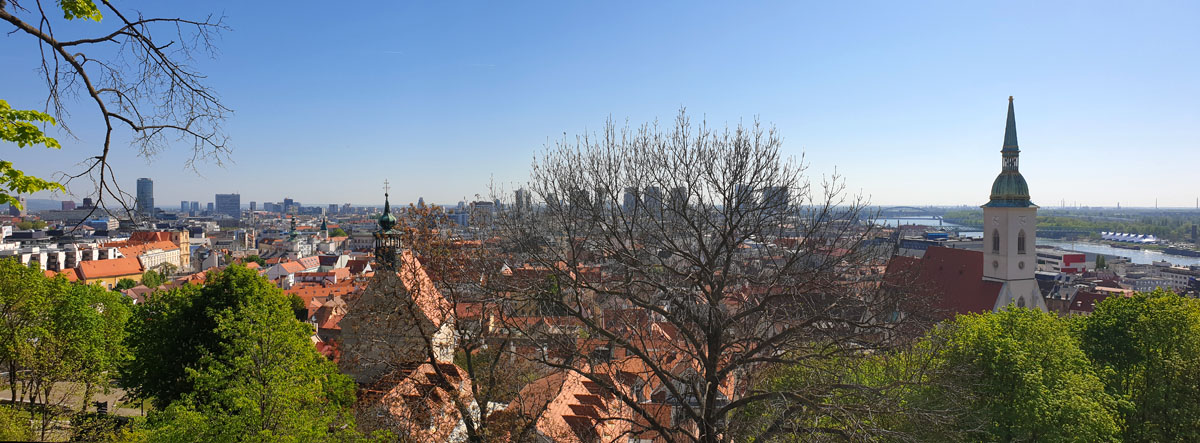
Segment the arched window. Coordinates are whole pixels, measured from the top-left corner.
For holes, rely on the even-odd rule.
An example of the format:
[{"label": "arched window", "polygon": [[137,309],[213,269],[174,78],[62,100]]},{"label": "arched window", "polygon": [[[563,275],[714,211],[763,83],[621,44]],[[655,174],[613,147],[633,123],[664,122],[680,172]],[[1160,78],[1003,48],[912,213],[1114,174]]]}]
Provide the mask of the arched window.
[{"label": "arched window", "polygon": [[993,229],[992,238],[992,251],[995,253],[999,253],[1000,247],[1000,236],[998,230]]},{"label": "arched window", "polygon": [[1017,249],[1018,254],[1026,254],[1026,238],[1025,234],[1023,230],[1021,230],[1018,235],[1017,244]]}]

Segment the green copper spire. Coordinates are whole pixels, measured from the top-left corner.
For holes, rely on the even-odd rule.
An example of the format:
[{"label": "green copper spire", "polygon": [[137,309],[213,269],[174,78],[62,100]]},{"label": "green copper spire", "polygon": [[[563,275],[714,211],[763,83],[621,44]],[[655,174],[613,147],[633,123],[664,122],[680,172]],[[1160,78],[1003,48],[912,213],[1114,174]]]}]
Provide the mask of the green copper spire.
[{"label": "green copper spire", "polygon": [[1030,200],[1028,185],[1019,171],[1019,150],[1016,131],[1013,99],[1010,95],[1004,141],[1002,148],[1002,171],[995,180],[991,189],[990,200],[984,207],[1028,207],[1035,206]]},{"label": "green copper spire", "polygon": [[379,217],[378,222],[382,232],[386,232],[392,230],[397,223],[397,219],[390,213],[390,206],[387,181],[385,179],[385,204],[383,214]]},{"label": "green copper spire", "polygon": [[1013,103],[1013,97],[1010,95],[1004,141],[1002,151],[1015,151],[1019,152],[1015,120],[1015,113]]}]

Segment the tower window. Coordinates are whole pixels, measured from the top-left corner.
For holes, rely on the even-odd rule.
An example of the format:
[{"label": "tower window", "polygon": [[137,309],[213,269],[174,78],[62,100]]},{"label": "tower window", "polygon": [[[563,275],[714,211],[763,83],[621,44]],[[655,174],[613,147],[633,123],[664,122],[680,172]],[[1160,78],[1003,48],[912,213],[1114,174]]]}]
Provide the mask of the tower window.
[{"label": "tower window", "polygon": [[1017,244],[1017,249],[1018,254],[1026,254],[1026,236],[1023,230],[1021,230],[1018,235]]},{"label": "tower window", "polygon": [[1000,247],[1000,238],[998,230],[993,229],[992,238],[992,251],[995,253],[999,253]]}]

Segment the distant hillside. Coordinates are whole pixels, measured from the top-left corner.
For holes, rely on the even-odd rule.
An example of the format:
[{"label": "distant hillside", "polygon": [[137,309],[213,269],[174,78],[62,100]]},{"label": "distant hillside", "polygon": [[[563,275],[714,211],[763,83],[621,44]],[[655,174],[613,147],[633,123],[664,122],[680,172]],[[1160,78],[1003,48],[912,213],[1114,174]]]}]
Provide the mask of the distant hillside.
[{"label": "distant hillside", "polygon": [[[35,212],[47,210],[57,210],[61,209],[61,200],[41,199],[29,199],[27,202],[27,211],[31,212]],[[0,206],[0,210],[7,215],[8,207],[9,205],[5,204]]]}]

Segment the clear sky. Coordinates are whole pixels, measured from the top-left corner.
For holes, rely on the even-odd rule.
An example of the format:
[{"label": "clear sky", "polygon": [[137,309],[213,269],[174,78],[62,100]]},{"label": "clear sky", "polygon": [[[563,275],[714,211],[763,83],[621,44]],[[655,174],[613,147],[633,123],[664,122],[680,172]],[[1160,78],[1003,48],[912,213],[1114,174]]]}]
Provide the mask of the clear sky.
[{"label": "clear sky", "polygon": [[[392,181],[394,201],[454,202],[486,191],[490,179],[507,186],[527,179],[530,162],[549,139],[599,129],[607,117],[635,122],[672,118],[680,107],[717,125],[759,118],[778,127],[790,155],[805,155],[815,176],[836,172],[878,204],[982,204],[998,171],[1008,95],[1015,96],[1023,171],[1036,204],[1100,205],[1193,207],[1200,185],[1200,2],[824,2],[558,1],[536,2],[390,2],[354,8],[345,3],[232,1],[172,2],[120,1],[122,7],[193,16],[223,12],[234,31],[223,34],[218,59],[196,61],[234,114],[226,124],[234,149],[231,164],[200,164],[200,175],[183,168],[189,144],[146,160],[124,144],[112,160],[123,185],[131,191],[138,176],[155,179],[157,206],[172,209],[181,200],[212,201],[215,193],[240,192],[243,203],[294,198],[304,203],[380,204],[382,180]],[[5,146],[3,158],[36,175],[71,169],[98,146],[95,108],[80,101],[69,118],[80,138],[62,138],[63,151]],[[0,95],[16,108],[39,108],[46,94],[37,74],[37,49],[29,36],[4,31],[0,38]],[[111,23],[74,25],[112,29]]]}]

